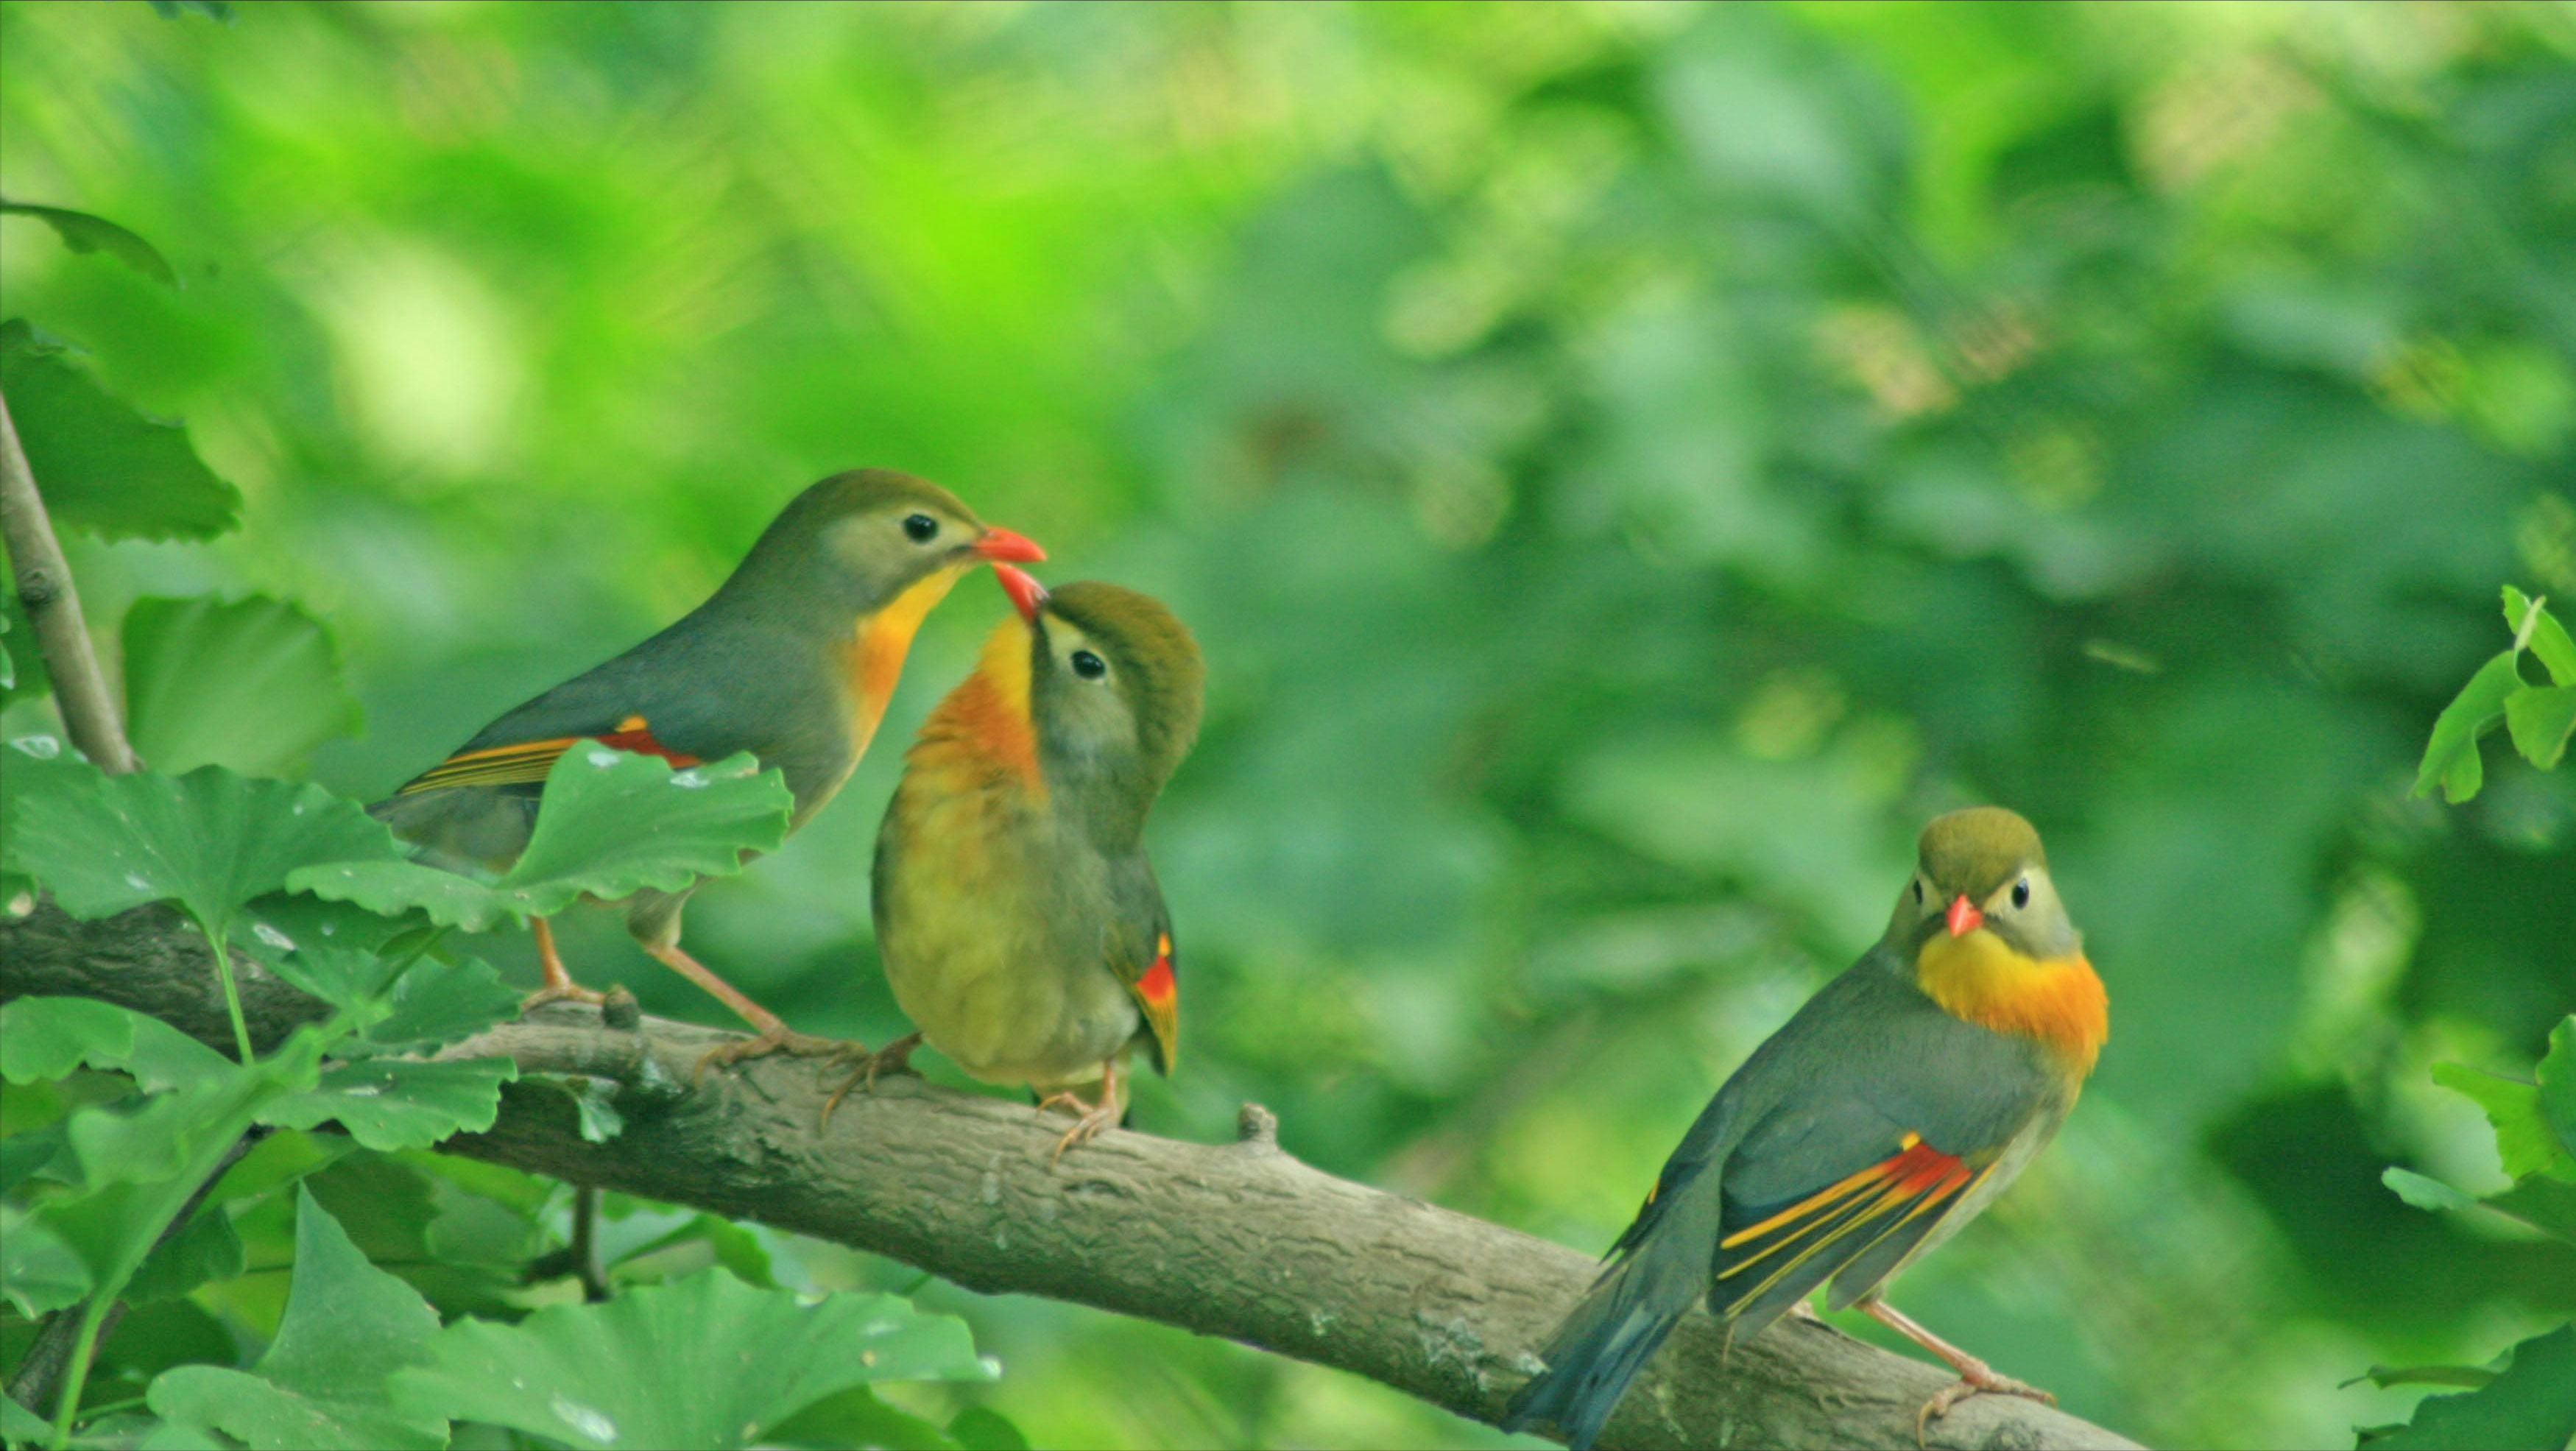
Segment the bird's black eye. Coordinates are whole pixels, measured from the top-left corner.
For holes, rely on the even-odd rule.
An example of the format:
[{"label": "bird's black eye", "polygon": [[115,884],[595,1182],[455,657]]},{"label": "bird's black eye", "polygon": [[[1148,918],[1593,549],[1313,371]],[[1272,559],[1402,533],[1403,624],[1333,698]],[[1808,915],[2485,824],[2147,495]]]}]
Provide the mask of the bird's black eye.
[{"label": "bird's black eye", "polygon": [[1102,658],[1088,649],[1077,649],[1070,655],[1070,664],[1075,673],[1082,678],[1095,680],[1106,676],[1108,667]]},{"label": "bird's black eye", "polygon": [[1912,884],[1913,897],[1919,907],[1923,902],[1925,897],[1925,891],[1923,881],[1918,877]]},{"label": "bird's black eye", "polygon": [[939,531],[939,523],[935,518],[925,513],[914,513],[903,520],[903,529],[909,539],[916,543],[927,543],[936,537]]},{"label": "bird's black eye", "polygon": [[2017,909],[2027,907],[2030,901],[2031,891],[2028,879],[2024,878],[2015,883],[2011,896],[2012,905]]}]

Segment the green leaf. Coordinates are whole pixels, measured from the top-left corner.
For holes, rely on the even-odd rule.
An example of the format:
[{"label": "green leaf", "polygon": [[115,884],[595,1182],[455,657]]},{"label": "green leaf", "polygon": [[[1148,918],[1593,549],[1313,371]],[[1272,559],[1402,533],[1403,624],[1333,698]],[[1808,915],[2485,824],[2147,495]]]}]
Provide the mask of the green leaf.
[{"label": "green leaf", "polygon": [[228,1169],[207,1194],[207,1205],[226,1204],[262,1196],[278,1188],[324,1170],[358,1149],[356,1145],[343,1135],[311,1135],[291,1130],[268,1133]]},{"label": "green leaf", "polygon": [[2382,1435],[2366,1435],[2362,1443],[2375,1451],[2563,1451],[2576,1434],[2576,1325],[2566,1325],[2512,1347],[2510,1363],[2483,1388],[2457,1395],[2429,1395],[2419,1403],[2411,1424]]},{"label": "green leaf", "polygon": [[2539,1172],[2576,1183],[2576,1156],[2561,1144],[2542,1112],[2539,1085],[2453,1063],[2436,1063],[2431,1071],[2434,1081],[2478,1102],[2495,1131],[2504,1172],[2518,1180]]},{"label": "green leaf", "polygon": [[8,1396],[0,1394],[0,1442],[12,1446],[48,1445],[54,1432],[49,1423]]},{"label": "green leaf", "polygon": [[40,699],[51,690],[42,655],[16,589],[0,584],[0,662],[0,707],[21,699]]},{"label": "green leaf", "polygon": [[2565,752],[2571,733],[2576,733],[2576,686],[2526,687],[2508,697],[2503,708],[2510,736],[2517,750],[2533,764],[2545,770],[2555,768]]},{"label": "green leaf", "polygon": [[70,360],[68,346],[38,333],[21,318],[0,323],[0,395],[4,393],[33,475],[56,527],[82,529],[108,538],[207,539],[237,527],[241,496],[236,488],[206,469],[181,425],[150,420],[110,394]]},{"label": "green leaf", "polygon": [[1013,1421],[988,1408],[978,1406],[961,1411],[948,1425],[947,1434],[964,1451],[1029,1451],[1029,1442]]},{"label": "green leaf", "polygon": [[192,1364],[165,1371],[149,1387],[148,1405],[165,1419],[210,1427],[264,1451],[332,1451],[343,1446],[436,1449],[447,1442],[447,1419],[434,1411],[405,1411],[387,1401],[385,1377],[425,1363],[439,1330],[437,1314],[407,1284],[370,1264],[335,1220],[316,1203],[309,1189],[299,1188],[295,1265],[283,1320],[272,1344],[248,1372]]},{"label": "green leaf", "polygon": [[2536,1067],[2535,1071],[2543,1117],[2562,1154],[2576,1155],[2576,1014],[2569,1014],[2551,1031],[2548,1050]]},{"label": "green leaf", "polygon": [[149,0],[152,9],[164,19],[175,20],[192,13],[203,16],[223,25],[231,25],[236,17],[231,0]]},{"label": "green leaf", "polygon": [[211,1079],[229,1078],[237,1066],[220,1054],[157,1019],[114,1004],[90,998],[35,996],[0,1004],[0,1078],[18,1084],[62,1078],[79,1066],[128,1072],[149,1092]]},{"label": "green leaf", "polygon": [[0,1292],[28,1319],[77,1302],[86,1296],[94,1281],[80,1255],[37,1216],[12,1204],[0,1203]]},{"label": "green leaf", "polygon": [[507,1426],[583,1448],[740,1447],[822,1399],[854,1386],[892,1380],[991,1378],[959,1320],[921,1314],[893,1295],[836,1294],[810,1305],[791,1292],[757,1290],[719,1271],[711,1270],[669,1284],[634,1288],[606,1303],[545,1308],[514,1327],[471,1319],[449,1326],[434,1346],[435,1366],[395,1376],[396,1403]]},{"label": "green leaf", "polygon": [[2453,804],[2470,799],[2476,792],[2483,772],[2476,760],[2478,739],[2502,718],[2506,698],[2525,684],[2518,671],[2516,652],[2507,649],[2486,662],[2437,719],[2424,753],[2413,795],[2428,796],[2438,783]]},{"label": "green leaf", "polygon": [[304,1130],[335,1119],[364,1147],[381,1151],[427,1147],[459,1133],[489,1130],[497,1116],[501,1085],[518,1077],[515,1062],[501,1058],[454,1061],[422,1061],[378,1058],[338,1064],[326,1069],[317,1087],[274,1104],[263,1114],[266,1122]]},{"label": "green leaf", "polygon": [[[698,1272],[712,1262],[755,1288],[778,1289],[769,1253],[750,1230],[720,1217],[703,1214],[674,1214],[666,1211],[637,1213],[602,1227],[600,1251],[604,1262],[620,1282],[643,1283],[667,1280]],[[666,1232],[653,1234],[654,1227],[670,1224]]]},{"label": "green leaf", "polygon": [[676,771],[661,758],[626,753],[585,741],[566,751],[547,777],[539,815],[528,846],[510,870],[492,885],[408,861],[369,860],[307,868],[290,877],[290,886],[330,900],[352,901],[381,913],[421,909],[438,924],[482,932],[502,921],[554,915],[585,895],[613,901],[646,887],[678,891],[700,877],[738,871],[744,853],[772,851],[785,837],[792,800],[777,772],[761,773],[750,755]]},{"label": "green leaf", "polygon": [[364,1042],[376,1050],[425,1051],[461,1040],[518,1016],[521,993],[504,982],[496,968],[478,959],[466,958],[450,963],[422,961],[395,983],[387,1016],[363,1031]]},{"label": "green leaf", "polygon": [[342,1010],[380,1003],[388,997],[403,966],[401,959],[368,951],[344,949],[308,941],[267,964],[272,972],[287,983]]},{"label": "green leaf", "polygon": [[37,1210],[37,1218],[82,1261],[98,1294],[121,1294],[130,1276],[184,1201],[214,1170],[268,1102],[310,1086],[317,1078],[326,1033],[306,1027],[252,1066],[225,1065],[226,1072],[150,1097],[78,1110],[64,1124],[68,1153],[80,1170],[77,1192],[52,1196]]},{"label": "green leaf", "polygon": [[2367,1381],[2381,1388],[2411,1384],[2442,1385],[2475,1389],[2491,1383],[2500,1372],[2494,1367],[2444,1365],[2393,1367],[2375,1365],[2362,1375],[2339,1384],[2338,1390]]},{"label": "green leaf", "polygon": [[2520,1221],[2532,1228],[2576,1246],[2576,1186],[2546,1174],[2529,1177],[2511,1188],[2477,1202],[2485,1207]]},{"label": "green leaf", "polygon": [[233,1278],[245,1269],[245,1251],[229,1213],[218,1205],[207,1204],[180,1231],[154,1246],[125,1288],[124,1299],[138,1303],[177,1298],[210,1281]]},{"label": "green leaf", "polygon": [[624,1117],[614,1104],[619,1085],[613,1081],[593,1077],[546,1074],[537,1076],[535,1081],[563,1092],[575,1104],[580,1135],[586,1142],[605,1143],[619,1136],[624,1131]]},{"label": "green leaf", "polygon": [[90,920],[158,900],[176,900],[210,936],[229,936],[244,903],[283,884],[295,870],[317,862],[394,858],[400,853],[390,833],[353,803],[315,786],[245,778],[209,765],[175,778],[150,772],[108,777],[84,765],[76,772],[44,771],[13,792],[12,862],[45,885],[69,914]]},{"label": "green leaf", "polygon": [[[2576,639],[2543,603],[2539,608],[2537,620],[2530,620],[2529,648],[2538,656],[2554,682],[2561,686],[2576,686]],[[2503,588],[2504,611],[2507,627],[2520,639],[2534,602],[2509,585]]]},{"label": "green leaf", "polygon": [[2435,1211],[2472,1209],[2480,1205],[2478,1199],[2443,1182],[2403,1168],[2392,1167],[2383,1171],[2382,1182],[2407,1203],[2418,1208]]},{"label": "green leaf", "polygon": [[102,253],[116,258],[144,275],[175,289],[182,285],[176,272],[158,250],[132,230],[92,214],[65,208],[18,202],[0,198],[0,215],[20,215],[47,222],[75,254]]},{"label": "green leaf", "polygon": [[777,1425],[762,1437],[762,1444],[822,1448],[867,1447],[895,1451],[959,1451],[957,1442],[933,1422],[885,1404],[868,1386],[855,1386],[831,1395]]},{"label": "green leaf", "polygon": [[203,764],[220,764],[252,776],[299,774],[321,743],[357,732],[364,722],[359,703],[346,687],[332,638],[321,623],[295,605],[258,595],[230,602],[203,596],[189,599],[146,597],[135,600],[123,623],[123,653],[129,735],[138,754],[163,774],[177,774]]},{"label": "green leaf", "polygon": [[150,1183],[178,1175],[208,1147],[207,1137],[219,1122],[223,1106],[239,1099],[241,1070],[228,1077],[210,1077],[166,1093],[131,1095],[111,1103],[76,1110],[65,1122],[65,1137],[82,1185],[95,1188],[121,1182]]}]

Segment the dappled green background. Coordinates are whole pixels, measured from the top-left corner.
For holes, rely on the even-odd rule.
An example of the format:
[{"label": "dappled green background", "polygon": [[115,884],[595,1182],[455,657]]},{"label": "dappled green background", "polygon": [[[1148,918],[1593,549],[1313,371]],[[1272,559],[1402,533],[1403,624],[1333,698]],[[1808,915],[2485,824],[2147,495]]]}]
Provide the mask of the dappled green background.
[{"label": "dappled green background", "polygon": [[[2373,1362],[2481,1361],[2576,1304],[2565,1255],[2400,1204],[2377,1180],[2395,1162],[2477,1189],[2503,1183],[2475,1107],[2429,1084],[2436,1059],[2524,1070],[2576,996],[2576,788],[2499,755],[2467,808],[2406,797],[2432,715],[2504,637],[2496,587],[2576,598],[2576,18],[2550,6],[1036,7],[256,6],[227,27],[130,5],[0,5],[0,184],[13,197],[98,211],[154,239],[187,281],[177,292],[12,219],[0,257],[0,307],[85,346],[110,388],[174,417],[247,497],[245,531],[212,546],[71,543],[103,635],[135,595],[259,589],[302,601],[334,626],[367,726],[314,760],[318,780],[372,797],[523,696],[632,642],[701,598],[796,487],[859,463],[920,471],[1052,548],[1051,580],[1105,575],[1164,596],[1197,628],[1211,662],[1210,724],[1151,832],[1186,950],[1188,1045],[1178,1080],[1139,1092],[1139,1128],[1218,1139],[1247,1097],[1279,1111],[1287,1147],[1330,1169],[1596,1250],[1624,1223],[1664,1151],[1740,1057],[1876,933],[1922,818],[1985,799],[2036,818],[2114,1001],[2114,1040],[2060,1147],[1898,1297],[1912,1312],[2090,1417],[2156,1443],[2308,1446],[2402,1415],[2413,1393],[2335,1387]],[[1357,1380],[1086,1310],[932,1287],[1006,1369],[973,1391],[1045,1444],[1494,1444],[1502,1438]],[[776,858],[699,896],[691,946],[802,1027],[879,1039],[901,1030],[870,945],[865,862],[900,744],[1003,609],[978,578],[930,622],[877,750],[834,808]],[[593,912],[566,933],[576,969],[680,1016],[722,1016]],[[804,1246],[818,1280],[903,1287],[904,1268]]]}]

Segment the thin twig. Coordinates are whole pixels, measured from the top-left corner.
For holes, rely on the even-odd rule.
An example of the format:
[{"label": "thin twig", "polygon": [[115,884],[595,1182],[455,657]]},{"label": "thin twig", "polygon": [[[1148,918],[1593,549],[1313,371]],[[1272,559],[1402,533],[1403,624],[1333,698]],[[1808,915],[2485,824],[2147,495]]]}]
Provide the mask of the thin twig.
[{"label": "thin twig", "polygon": [[121,775],[139,767],[125,733],[115,693],[109,689],[93,649],[74,584],[4,399],[0,399],[0,531],[14,568],[14,582],[45,665],[72,745],[105,773]]}]

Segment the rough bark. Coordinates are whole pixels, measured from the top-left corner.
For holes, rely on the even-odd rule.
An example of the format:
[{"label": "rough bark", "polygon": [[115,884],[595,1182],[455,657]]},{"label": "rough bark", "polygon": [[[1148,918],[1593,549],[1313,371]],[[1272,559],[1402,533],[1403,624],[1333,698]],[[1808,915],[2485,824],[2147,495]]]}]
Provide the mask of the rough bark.
[{"label": "rough bark", "polygon": [[[1057,1132],[1020,1102],[955,1093],[906,1076],[845,1100],[825,1131],[817,1123],[827,1081],[811,1061],[763,1060],[689,1084],[697,1055],[729,1034],[655,1019],[614,1027],[589,1008],[563,1004],[449,1050],[449,1056],[509,1055],[528,1071],[617,1082],[626,1131],[609,1144],[583,1143],[565,1094],[515,1085],[492,1132],[451,1141],[448,1151],[822,1237],[894,1257],[981,1291],[1046,1295],[1157,1320],[1369,1377],[1469,1418],[1491,1423],[1537,1364],[1531,1352],[1594,1275],[1595,1262],[1574,1250],[1308,1168],[1278,1147],[1269,1114],[1247,1104],[1238,1142],[1205,1146],[1117,1130],[1049,1165]],[[1790,1319],[1730,1350],[1706,1314],[1694,1313],[1633,1388],[1600,1441],[1604,1447],[1915,1445],[1914,1410],[1950,1378],[1937,1367],[1869,1347],[1825,1326]],[[46,902],[27,919],[0,924],[0,997],[79,992],[126,1003],[220,1046],[230,1034],[201,940],[169,913],[149,909],[99,923],[74,922]],[[1929,1429],[1933,1448],[2129,1447],[2127,1439],[2045,1406],[1991,1395],[1967,1401]],[[242,986],[255,1040],[271,1044],[320,1006],[251,968]]]}]

